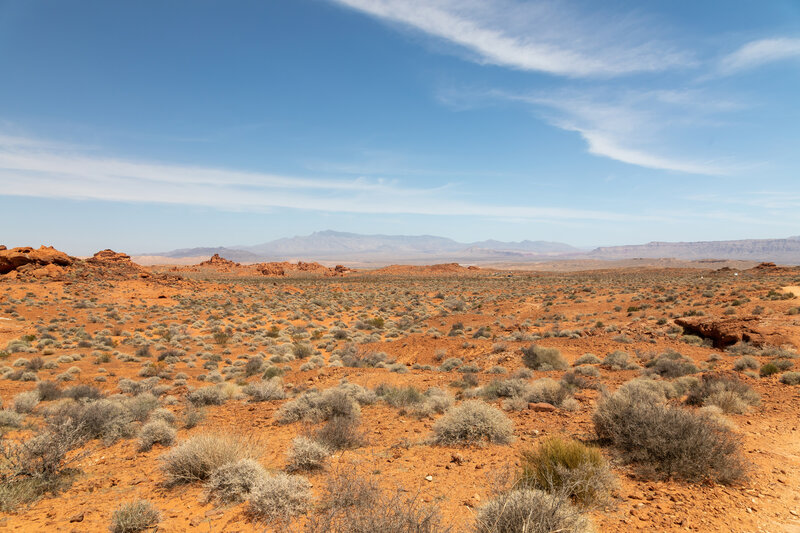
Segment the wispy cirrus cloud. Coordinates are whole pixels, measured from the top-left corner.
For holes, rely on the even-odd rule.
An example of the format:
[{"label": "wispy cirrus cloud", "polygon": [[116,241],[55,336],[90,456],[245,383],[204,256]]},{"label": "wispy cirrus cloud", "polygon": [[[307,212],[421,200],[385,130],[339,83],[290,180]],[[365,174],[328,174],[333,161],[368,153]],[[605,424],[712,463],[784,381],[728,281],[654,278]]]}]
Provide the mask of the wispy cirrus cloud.
[{"label": "wispy cirrus cloud", "polygon": [[780,37],[782,38],[767,38],[749,42],[722,58],[719,64],[719,71],[723,74],[729,74],[743,70],[755,68],[766,64],[789,59],[800,59],[800,38]]},{"label": "wispy cirrus cloud", "polygon": [[657,30],[653,25],[645,24],[641,17],[628,14],[621,16],[605,13],[583,13],[571,9],[563,2],[518,2],[504,0],[332,0],[339,4],[388,22],[401,24],[457,46],[469,52],[475,61],[521,70],[573,77],[608,77],[641,72],[654,72],[693,65],[695,61],[690,54],[651,37]]},{"label": "wispy cirrus cloud", "polygon": [[717,176],[735,173],[745,165],[721,158],[713,159],[665,153],[669,146],[677,144],[669,141],[685,129],[712,128],[725,124],[716,116],[744,107],[734,100],[711,96],[700,90],[688,90],[610,91],[602,89],[584,89],[543,93],[539,92],[517,93],[500,90],[476,91],[446,91],[440,94],[440,100],[459,109],[483,105],[492,100],[519,102],[529,106],[537,116],[542,118],[557,128],[578,133],[586,143],[588,152],[595,155],[646,168],[691,174]]},{"label": "wispy cirrus cloud", "polygon": [[483,204],[461,199],[451,184],[425,188],[408,187],[397,181],[361,177],[352,179],[312,178],[214,168],[136,161],[85,153],[53,143],[0,134],[0,195],[204,206],[225,210],[246,211],[261,211],[279,208],[362,214],[403,214],[492,217],[515,217],[520,219],[558,221],[593,220],[618,221],[649,219],[653,217],[567,207]]}]

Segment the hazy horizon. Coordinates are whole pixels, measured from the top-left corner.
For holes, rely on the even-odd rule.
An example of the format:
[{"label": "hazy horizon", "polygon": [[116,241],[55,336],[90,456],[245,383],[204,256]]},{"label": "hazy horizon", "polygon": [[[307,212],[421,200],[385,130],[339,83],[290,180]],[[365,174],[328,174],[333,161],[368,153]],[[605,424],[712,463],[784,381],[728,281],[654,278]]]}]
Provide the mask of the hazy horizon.
[{"label": "hazy horizon", "polygon": [[539,240],[561,242],[582,248],[645,243],[780,238],[800,234],[799,150],[800,6],[794,1],[713,3],[546,1],[301,0],[266,2],[45,2],[41,0],[0,0],[0,65],[5,73],[0,100],[0,208],[5,216],[0,242],[9,246],[50,244],[79,256],[107,248],[133,253],[260,243],[326,229],[363,234],[436,235],[463,242]]}]

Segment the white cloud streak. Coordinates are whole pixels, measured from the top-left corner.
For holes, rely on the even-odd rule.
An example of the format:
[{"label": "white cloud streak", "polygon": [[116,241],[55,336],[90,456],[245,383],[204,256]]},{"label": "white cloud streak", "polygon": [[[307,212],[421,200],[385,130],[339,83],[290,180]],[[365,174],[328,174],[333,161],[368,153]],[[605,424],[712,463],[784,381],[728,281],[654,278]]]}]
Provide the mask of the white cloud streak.
[{"label": "white cloud streak", "polygon": [[504,0],[332,0],[339,4],[383,20],[404,25],[468,50],[478,62],[528,71],[535,71],[571,77],[607,77],[640,72],[652,72],[693,65],[694,61],[685,53],[676,51],[666,44],[650,39],[655,28],[649,27],[644,32],[642,21],[630,16],[613,18],[595,13],[586,15],[571,11],[565,3],[535,2],[518,2]]},{"label": "white cloud streak", "polygon": [[623,221],[644,219],[636,216],[610,212],[554,207],[487,205],[458,200],[452,187],[410,188],[393,181],[362,178],[346,180],[298,177],[212,168],[162,164],[101,157],[61,150],[51,143],[0,135],[0,194],[8,196],[22,196],[203,206],[226,210],[259,211],[280,208],[367,214],[402,214],[495,217],[515,217],[528,220],[590,220]]},{"label": "white cloud streak", "polygon": [[800,38],[768,38],[749,42],[725,57],[720,61],[719,69],[722,74],[729,74],[748,69],[756,68],[769,63],[795,58],[800,58]]}]

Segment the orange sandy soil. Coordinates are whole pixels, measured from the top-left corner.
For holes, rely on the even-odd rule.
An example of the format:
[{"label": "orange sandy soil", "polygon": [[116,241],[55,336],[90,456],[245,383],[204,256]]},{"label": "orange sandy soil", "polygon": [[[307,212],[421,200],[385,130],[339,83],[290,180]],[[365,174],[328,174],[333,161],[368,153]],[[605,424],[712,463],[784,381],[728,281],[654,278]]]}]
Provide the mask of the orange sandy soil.
[{"label": "orange sandy soil", "polygon": [[[268,350],[266,345],[250,349],[242,343],[275,324],[281,329],[313,322],[309,332],[343,321],[354,336],[356,320],[379,316],[390,322],[406,315],[415,325],[390,338],[387,329],[364,332],[375,336],[362,349],[383,351],[405,365],[434,365],[432,370],[414,369],[402,374],[379,368],[327,367],[299,372],[302,361],[290,361],[291,371],[283,376],[284,384],[295,391],[336,386],[342,378],[369,388],[384,384],[444,387],[458,397],[459,389],[451,386],[462,374],[436,370],[438,349],[481,367],[477,380],[482,384],[505,376],[485,372],[500,364],[511,374],[522,367],[520,350],[531,341],[500,340],[517,332],[540,335],[561,330],[575,331],[573,337],[544,337],[537,343],[558,348],[570,363],[586,352],[602,357],[617,349],[634,355],[672,348],[693,359],[701,369],[731,370],[735,356],[709,346],[687,344],[670,320],[691,311],[722,318],[725,308],[745,317],[757,310],[766,327],[780,330],[791,344],[800,345],[800,320],[787,311],[800,305],[800,299],[768,299],[769,291],[800,293],[800,270],[721,272],[697,270],[623,270],[566,274],[477,272],[462,277],[376,277],[212,280],[171,278],[104,279],[100,276],[65,275],[61,281],[0,278],[0,318],[0,349],[24,335],[36,335],[35,348],[45,326],[82,327],[93,336],[103,329],[112,331],[113,349],[102,353],[134,354],[135,346],[128,340],[135,329],[162,347],[181,346],[189,355],[207,351],[223,355],[221,365]],[[621,484],[610,507],[590,515],[598,531],[800,531],[800,387],[781,384],[777,375],[761,378],[741,377],[761,395],[762,403],[745,414],[728,416],[737,427],[750,468],[747,482],[731,486],[639,479],[634,466],[619,464],[612,449],[602,448]],[[470,530],[476,507],[490,498],[494,475],[516,463],[519,452],[546,435],[561,434],[587,440],[595,439],[591,415],[600,392],[587,388],[574,394],[580,405],[576,411],[535,412],[531,409],[506,413],[514,422],[515,440],[508,446],[444,447],[427,444],[435,417],[419,420],[381,402],[362,407],[362,425],[368,440],[364,447],[337,453],[328,466],[354,464],[380,476],[386,487],[401,487],[438,506],[456,531]],[[0,516],[0,528],[19,531],[107,531],[114,508],[137,498],[149,499],[163,514],[158,531],[263,531],[266,526],[248,521],[243,504],[223,507],[207,502],[201,484],[167,488],[157,460],[166,449],[158,444],[149,452],[138,452],[135,438],[106,446],[92,440],[69,488]],[[285,400],[250,404],[245,397],[207,408],[205,420],[193,430],[178,429],[178,443],[197,433],[212,431],[255,436],[263,446],[262,464],[270,470],[282,470],[290,441],[304,430],[303,423],[277,425],[272,415]],[[97,364],[95,347],[82,348],[58,331],[50,331],[63,346],[44,347],[35,353],[11,353],[1,364],[12,365],[17,358],[39,355],[49,362],[64,354],[84,354],[84,359],[37,371],[39,380],[53,380],[73,365],[81,369],[77,381],[64,382],[63,387],[87,382],[112,395],[120,378],[137,379],[143,362],[123,362],[114,354],[108,362]],[[188,383],[165,392],[180,400],[168,408],[181,415],[187,390],[206,385],[196,377],[207,372],[200,359],[192,369],[183,360],[166,367],[167,374],[187,373]],[[207,323],[213,315],[241,335],[222,346],[215,344],[208,329],[193,327],[198,319]],[[8,409],[15,394],[35,388],[35,383],[0,379],[0,396]],[[611,391],[641,372],[601,370],[600,382]],[[44,401],[25,420],[28,429],[7,432],[6,439],[23,438],[42,425]],[[169,326],[186,326],[184,341],[172,341],[160,333]],[[322,489],[327,471],[308,474],[316,495]],[[450,326],[459,321],[466,327],[465,336],[447,337]],[[464,310],[449,312],[444,305],[453,297],[464,302]],[[472,338],[479,326],[490,326],[493,339]],[[563,372],[535,372],[533,378],[562,376]],[[441,332],[439,339],[427,332],[432,326]],[[712,353],[721,356],[716,363],[707,362]],[[302,529],[302,516],[290,528]],[[88,308],[75,308],[82,301],[92,302]],[[314,346],[332,339],[309,340]],[[197,346],[200,336],[209,347]],[[326,362],[331,351],[322,349]]]}]

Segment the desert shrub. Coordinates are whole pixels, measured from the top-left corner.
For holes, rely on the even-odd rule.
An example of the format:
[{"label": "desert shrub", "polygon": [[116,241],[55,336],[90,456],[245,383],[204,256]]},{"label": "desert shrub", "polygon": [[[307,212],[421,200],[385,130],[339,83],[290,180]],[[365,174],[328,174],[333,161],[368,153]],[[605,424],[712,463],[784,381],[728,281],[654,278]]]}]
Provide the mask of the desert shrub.
[{"label": "desert shrub", "polygon": [[85,404],[81,402],[71,401],[57,405],[47,413],[48,424],[56,426],[62,424],[71,424],[78,428],[87,439],[102,439],[106,444],[110,444],[121,438],[129,438],[132,434],[131,426],[132,418],[130,414],[120,402],[107,399],[101,399]]},{"label": "desert shrub", "polygon": [[271,379],[249,384],[244,389],[244,393],[250,396],[250,401],[255,402],[261,402],[282,399],[285,397],[282,380],[276,377]]},{"label": "desert shrub", "polygon": [[339,450],[357,448],[363,445],[365,438],[363,431],[360,428],[360,416],[338,416],[330,417],[324,425],[314,433],[314,439],[329,449],[334,450]]},{"label": "desert shrub", "polygon": [[39,401],[51,401],[61,398],[62,392],[59,386],[55,382],[49,381],[39,381],[36,389],[39,394]]},{"label": "desert shrub", "polygon": [[168,409],[164,408],[157,408],[152,411],[149,416],[149,421],[161,420],[171,425],[175,424],[176,418],[174,413]]},{"label": "desert shrub", "polygon": [[632,361],[630,355],[623,351],[615,351],[608,354],[603,360],[601,364],[602,367],[612,370],[631,370],[640,368],[638,364]]},{"label": "desert shrub", "polygon": [[404,387],[394,387],[386,384],[382,384],[375,390],[376,394],[388,404],[401,409],[401,415],[406,412],[418,417],[429,416],[434,413],[443,413],[446,409],[452,405],[453,399],[446,391],[435,387],[429,389],[423,393],[412,386]]},{"label": "desert shrub", "polygon": [[193,390],[186,395],[186,399],[195,406],[222,405],[228,399],[221,388],[215,385],[211,385]]},{"label": "desert shrub", "polygon": [[754,370],[759,368],[759,363],[754,357],[745,355],[745,356],[740,357],[734,362],[733,366],[734,370],[739,371],[748,370]]},{"label": "desert shrub", "polygon": [[463,365],[463,361],[459,358],[451,357],[442,362],[442,363],[439,367],[439,371],[446,372],[451,371],[456,369]]},{"label": "desert shrub", "polygon": [[84,437],[80,429],[73,424],[50,425],[43,431],[24,441],[0,440],[0,511],[7,512],[16,510],[19,505],[31,502],[49,492],[55,493],[66,485],[68,476],[71,470],[70,465],[81,460],[87,452],[69,453],[83,444]]},{"label": "desert shrub", "polygon": [[479,400],[468,400],[457,406],[449,408],[442,417],[435,422],[433,427],[434,441],[439,444],[463,444],[478,443],[484,440],[492,443],[505,444],[509,442],[513,435],[513,424],[500,410]]},{"label": "desert shrub", "polygon": [[700,481],[709,479],[723,483],[731,483],[744,476],[744,466],[737,436],[710,416],[667,405],[654,396],[622,390],[601,399],[593,416],[595,430],[601,439],[609,442],[618,450],[625,461],[636,464],[646,476],[672,477],[689,481]]},{"label": "desert shrub", "polygon": [[186,429],[191,429],[195,427],[204,420],[205,416],[205,412],[201,409],[196,408],[190,404],[184,409],[182,417],[183,427]]},{"label": "desert shrub", "polygon": [[347,391],[340,388],[333,388],[321,392],[317,391],[309,391],[291,401],[287,402],[276,411],[275,416],[278,422],[283,424],[295,422],[300,420],[313,421],[320,421],[335,417],[356,417],[360,412],[360,407],[357,401]]},{"label": "desert shrub", "polygon": [[330,455],[330,451],[327,446],[315,440],[303,436],[299,436],[292,440],[291,446],[287,453],[287,470],[291,472],[296,471],[308,471],[322,468],[325,459]]},{"label": "desert shrub", "polygon": [[762,377],[767,377],[776,374],[780,372],[780,370],[777,365],[773,362],[769,362],[763,365],[762,365],[759,371],[759,375]]},{"label": "desert shrub", "polygon": [[624,383],[618,390],[622,393],[626,394],[634,398],[650,401],[662,401],[677,397],[678,395],[674,384],[670,382],[646,377],[639,377]]},{"label": "desert shrub", "polygon": [[176,432],[167,422],[162,419],[158,419],[149,422],[145,424],[140,428],[138,436],[138,451],[148,451],[152,448],[154,444],[159,444],[165,446],[170,446],[175,442]]},{"label": "desert shrub", "polygon": [[726,412],[741,412],[749,406],[757,406],[760,402],[759,395],[746,384],[735,377],[721,374],[711,373],[704,374],[696,386],[689,390],[686,402],[691,405],[717,405],[724,410],[727,408],[735,410]]},{"label": "desert shrub", "polygon": [[358,368],[374,368],[387,361],[388,357],[387,353],[357,350],[354,349],[342,355],[341,359],[344,366]]},{"label": "desert shrub", "polygon": [[565,498],[535,489],[516,489],[499,495],[482,506],[478,510],[475,531],[479,533],[590,533],[593,529],[589,520]]},{"label": "desert shrub", "polygon": [[138,500],[133,502],[125,503],[118,507],[112,515],[110,529],[111,533],[137,533],[156,526],[161,521],[161,516],[158,510],[149,501],[143,500]]},{"label": "desert shrub", "polygon": [[232,463],[247,458],[254,458],[255,448],[250,440],[228,435],[201,434],[195,435],[164,453],[160,458],[160,468],[164,473],[169,484],[189,483],[208,479],[212,472],[223,464]]},{"label": "desert shrub", "polygon": [[13,407],[15,412],[23,414],[32,412],[35,409],[39,402],[39,395],[37,391],[33,390],[20,393],[15,396],[13,400]]},{"label": "desert shrub", "polygon": [[254,356],[247,359],[244,370],[245,376],[248,377],[253,376],[261,372],[264,362],[263,357],[259,356]]},{"label": "desert shrub", "polygon": [[574,362],[574,366],[590,364],[600,364],[601,360],[595,355],[590,353],[586,353],[581,356]]},{"label": "desert shrub", "polygon": [[157,398],[153,394],[146,392],[138,395],[132,398],[128,398],[124,399],[123,404],[133,420],[140,421],[140,422],[146,420],[152,411],[160,406]]},{"label": "desert shrub", "polygon": [[425,505],[416,494],[409,495],[401,487],[394,491],[382,491],[375,475],[366,475],[349,469],[336,472],[328,477],[317,512],[308,519],[305,530],[308,533],[445,533],[451,530],[443,524],[437,507]]},{"label": "desert shrub", "polygon": [[558,437],[550,437],[543,440],[537,448],[523,451],[521,455],[521,465],[520,482],[522,486],[543,490],[547,492],[568,496],[584,506],[604,505],[609,499],[611,490],[615,487],[615,481],[606,461],[598,448],[587,446],[577,440]]},{"label": "desert shrub", "polygon": [[800,385],[800,372],[787,372],[781,375],[780,381],[787,385]]},{"label": "desert shrub", "polygon": [[482,387],[480,391],[480,395],[487,399],[519,397],[524,396],[529,386],[528,382],[522,379],[516,378],[502,380],[495,380]]},{"label": "desert shrub", "polygon": [[304,359],[313,355],[314,351],[313,347],[307,343],[296,343],[292,345],[292,353],[296,359]]},{"label": "desert shrub", "polygon": [[523,356],[522,359],[524,365],[529,368],[535,370],[566,370],[569,365],[557,348],[549,348],[533,344],[531,345],[522,349]]},{"label": "desert shrub", "polygon": [[691,360],[676,351],[669,350],[647,361],[645,373],[650,374],[656,374],[667,379],[674,379],[682,376],[699,372],[699,370]]},{"label": "desert shrub", "polygon": [[256,485],[267,479],[269,475],[262,465],[254,459],[245,458],[234,462],[227,462],[214,469],[205,485],[209,497],[226,504],[237,503],[247,500]]},{"label": "desert shrub", "polygon": [[247,513],[256,520],[267,522],[285,522],[291,517],[305,512],[309,507],[311,500],[310,484],[307,478],[279,473],[260,481],[251,491],[247,506]]},{"label": "desert shrub", "polygon": [[17,428],[21,426],[23,418],[23,415],[11,410],[0,410],[0,428]]},{"label": "desert shrub", "polygon": [[599,370],[593,366],[578,366],[574,367],[572,373],[575,375],[591,377],[598,377],[601,375]]},{"label": "desert shrub", "polygon": [[541,378],[530,383],[525,392],[525,398],[528,402],[543,403],[547,403],[556,406],[561,405],[563,401],[570,396],[570,391],[568,386],[561,382],[550,378]]}]

